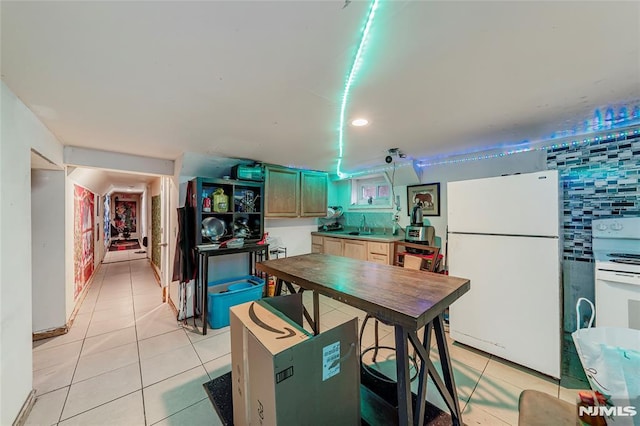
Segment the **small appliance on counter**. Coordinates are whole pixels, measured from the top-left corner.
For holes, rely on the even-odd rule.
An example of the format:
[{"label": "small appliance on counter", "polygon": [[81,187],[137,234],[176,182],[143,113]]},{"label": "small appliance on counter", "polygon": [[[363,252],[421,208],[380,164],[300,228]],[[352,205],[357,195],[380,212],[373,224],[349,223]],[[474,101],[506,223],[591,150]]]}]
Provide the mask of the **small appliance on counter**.
[{"label": "small appliance on counter", "polygon": [[422,209],[423,205],[421,201],[417,200],[416,201],[411,211],[410,218],[411,222],[411,226],[422,226],[423,224],[423,214]]},{"label": "small appliance on counter", "polygon": [[427,245],[433,245],[435,234],[435,228],[431,226],[424,226],[423,220],[422,205],[421,201],[417,201],[412,210],[410,217],[410,225],[405,228],[405,241],[415,243]]},{"label": "small appliance on counter", "polygon": [[[410,219],[411,224],[405,228],[405,241],[426,246],[433,246],[435,239],[435,228],[432,226],[425,226],[423,222],[422,201],[421,203],[418,199],[411,212]],[[411,247],[406,247],[406,252],[418,255],[430,255],[434,253],[426,249],[419,249]]]},{"label": "small appliance on counter", "polygon": [[405,241],[428,245],[433,245],[434,236],[434,228],[431,226],[416,226],[413,225],[406,227],[405,236]]}]

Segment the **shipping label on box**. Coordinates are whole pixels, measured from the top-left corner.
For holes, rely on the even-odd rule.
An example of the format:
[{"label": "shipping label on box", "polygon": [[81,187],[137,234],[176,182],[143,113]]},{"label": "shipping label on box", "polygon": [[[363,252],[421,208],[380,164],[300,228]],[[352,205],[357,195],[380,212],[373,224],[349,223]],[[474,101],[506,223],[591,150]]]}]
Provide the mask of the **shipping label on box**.
[{"label": "shipping label on box", "polygon": [[340,372],[340,341],[334,343],[323,348],[323,370],[322,380],[324,381],[334,376]]}]

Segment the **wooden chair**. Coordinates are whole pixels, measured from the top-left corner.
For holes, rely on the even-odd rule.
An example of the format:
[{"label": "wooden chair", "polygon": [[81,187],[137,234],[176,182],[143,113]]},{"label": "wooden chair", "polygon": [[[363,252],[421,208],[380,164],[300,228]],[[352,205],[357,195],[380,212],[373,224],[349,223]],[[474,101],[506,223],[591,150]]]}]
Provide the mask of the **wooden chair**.
[{"label": "wooden chair", "polygon": [[423,258],[414,255],[409,253],[408,253],[404,255],[404,259],[403,266],[405,268],[417,270],[421,270],[425,261]]},{"label": "wooden chair", "polygon": [[[393,265],[406,267],[412,269],[424,270],[430,272],[436,272],[441,259],[440,248],[435,246],[425,245],[403,241],[396,241],[394,244]],[[411,253],[406,249],[408,248],[431,252],[431,254],[421,254]]]},{"label": "wooden chair", "polygon": [[[518,426],[545,426],[551,424],[559,426],[571,426],[582,423],[577,415],[577,409],[576,405],[559,399],[542,392],[534,390],[525,390],[520,394],[519,401],[519,411]],[[589,423],[592,424],[607,424],[602,417],[598,419],[603,423]],[[575,393],[577,397],[578,392],[576,389]]]}]

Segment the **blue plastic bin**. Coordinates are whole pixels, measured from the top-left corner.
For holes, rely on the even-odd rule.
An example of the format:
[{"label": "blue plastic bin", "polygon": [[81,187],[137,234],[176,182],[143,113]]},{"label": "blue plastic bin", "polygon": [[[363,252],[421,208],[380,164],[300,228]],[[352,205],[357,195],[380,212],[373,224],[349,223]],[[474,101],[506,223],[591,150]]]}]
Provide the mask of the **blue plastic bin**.
[{"label": "blue plastic bin", "polygon": [[259,277],[249,275],[240,277],[210,282],[208,284],[208,319],[210,327],[214,329],[224,327],[229,325],[229,308],[232,306],[260,299],[263,294],[265,281]]}]

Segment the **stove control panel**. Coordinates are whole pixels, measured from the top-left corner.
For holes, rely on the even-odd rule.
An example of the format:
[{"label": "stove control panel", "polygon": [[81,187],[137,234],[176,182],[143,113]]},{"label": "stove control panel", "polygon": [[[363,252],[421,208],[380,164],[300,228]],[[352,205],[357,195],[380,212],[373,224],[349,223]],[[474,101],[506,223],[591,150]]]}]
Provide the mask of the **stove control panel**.
[{"label": "stove control panel", "polygon": [[593,238],[615,238],[640,239],[640,217],[624,217],[620,218],[595,219],[592,223],[592,234]]}]

